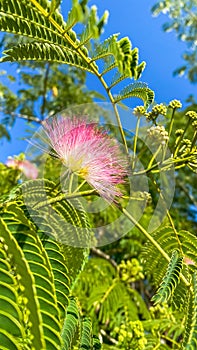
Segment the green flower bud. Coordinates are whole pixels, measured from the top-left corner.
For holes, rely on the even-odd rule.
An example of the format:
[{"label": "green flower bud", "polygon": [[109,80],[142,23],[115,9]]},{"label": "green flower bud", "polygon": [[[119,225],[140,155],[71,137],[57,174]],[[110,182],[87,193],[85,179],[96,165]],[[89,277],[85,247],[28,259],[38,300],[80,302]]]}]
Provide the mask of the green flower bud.
[{"label": "green flower bud", "polygon": [[177,108],[181,108],[182,107],[182,103],[178,100],[175,99],[175,100],[170,101],[169,106],[170,107],[174,109]]},{"label": "green flower bud", "polygon": [[197,128],[197,121],[196,119],[193,123],[192,121],[192,125],[196,130]]},{"label": "green flower bud", "polygon": [[133,109],[133,114],[138,117],[145,116],[147,115],[146,108],[145,110],[144,106],[138,106]]},{"label": "green flower bud", "polygon": [[187,139],[183,139],[181,142],[181,144],[188,146],[191,146],[191,140]]},{"label": "green flower bud", "polygon": [[165,105],[161,103],[162,104],[159,104],[155,105],[152,109],[152,113],[159,115],[160,114],[165,116],[167,112],[167,109]]},{"label": "green flower bud", "polygon": [[178,136],[182,136],[184,132],[184,130],[182,129],[177,129],[175,132],[175,134],[178,138]]},{"label": "green flower bud", "polygon": [[187,117],[191,119],[197,119],[197,113],[194,111],[189,111],[184,115]]},{"label": "green flower bud", "polygon": [[156,120],[159,115],[163,115],[165,116],[167,112],[167,109],[165,105],[161,103],[162,104],[159,104],[155,105],[149,113],[147,113],[146,118],[147,116],[147,120],[154,121]]}]

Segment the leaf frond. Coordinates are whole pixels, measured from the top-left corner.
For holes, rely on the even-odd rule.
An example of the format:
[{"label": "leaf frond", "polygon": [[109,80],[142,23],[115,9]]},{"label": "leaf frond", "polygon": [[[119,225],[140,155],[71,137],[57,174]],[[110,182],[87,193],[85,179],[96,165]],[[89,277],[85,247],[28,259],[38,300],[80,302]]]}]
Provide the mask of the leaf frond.
[{"label": "leaf frond", "polygon": [[141,98],[144,103],[146,108],[148,108],[149,105],[153,103],[154,99],[154,92],[150,89],[148,87],[146,83],[138,82],[130,84],[123,89],[115,99],[116,104],[117,103],[127,98],[134,97]]},{"label": "leaf frond", "polygon": [[68,64],[88,71],[93,72],[91,68],[81,57],[81,56],[74,51],[68,50],[66,47],[64,48],[57,45],[45,43],[34,42],[32,43],[24,44],[20,44],[16,46],[9,50],[4,51],[4,56],[1,60],[1,62],[11,61],[9,62],[28,60],[44,61]]},{"label": "leaf frond", "polygon": [[182,268],[183,262],[183,257],[179,255],[179,254],[176,250],[172,252],[172,256],[170,261],[165,275],[158,290],[154,296],[153,296],[152,300],[155,304],[159,303],[168,302],[168,301],[172,296],[174,291],[177,286]]}]

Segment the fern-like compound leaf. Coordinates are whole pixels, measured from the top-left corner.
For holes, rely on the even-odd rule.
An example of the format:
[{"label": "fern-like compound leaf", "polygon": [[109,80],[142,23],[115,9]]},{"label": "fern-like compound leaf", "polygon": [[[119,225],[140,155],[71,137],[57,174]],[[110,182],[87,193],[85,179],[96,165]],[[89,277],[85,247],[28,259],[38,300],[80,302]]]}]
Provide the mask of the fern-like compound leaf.
[{"label": "fern-like compound leaf", "polygon": [[81,337],[80,343],[79,350],[92,349],[92,325],[91,320],[87,317],[85,317],[82,322],[82,326]]},{"label": "fern-like compound leaf", "polygon": [[102,345],[98,337],[94,335],[93,336],[93,350],[100,350],[102,347]]},{"label": "fern-like compound leaf", "polygon": [[42,321],[43,335],[47,347],[51,348],[52,344],[54,349],[58,349],[61,344],[60,332],[61,330],[60,315],[54,285],[54,279],[49,259],[40,239],[30,221],[26,217],[22,209],[15,204],[8,204],[5,212],[2,216],[8,227],[12,232],[12,233],[17,240],[23,251],[25,260],[26,260],[35,282],[36,294],[39,307],[37,307]]},{"label": "fern-like compound leaf", "polygon": [[0,316],[0,343],[8,347],[8,349],[21,349],[22,343],[21,345],[22,338],[24,342],[29,338],[29,348],[45,349],[45,343],[43,335],[42,319],[39,310],[39,306],[34,279],[23,252],[11,232],[2,218],[0,218],[0,264],[1,268],[0,281],[0,303],[1,307]]},{"label": "fern-like compound leaf", "polygon": [[92,72],[91,66],[86,63],[80,55],[75,52],[70,50],[66,47],[64,48],[57,45],[45,43],[34,42],[32,43],[24,44],[16,46],[9,50],[4,51],[4,57],[0,60],[3,62],[10,61],[10,62],[26,60],[44,61],[68,64],[88,71]]},{"label": "fern-like compound leaf", "polygon": [[[27,36],[27,37],[43,41],[44,40],[53,43],[61,43],[62,36],[60,32],[55,28],[46,16],[43,16],[41,12],[29,1],[24,1],[2,0],[0,3],[0,11],[1,15],[0,22],[0,30],[8,32],[15,34]],[[65,23],[61,15],[57,11],[53,15],[59,25],[64,29],[65,27]],[[47,7],[50,12],[50,3],[45,1],[45,11],[47,15],[46,7]]]},{"label": "fern-like compound leaf", "polygon": [[138,83],[133,83],[124,88],[115,99],[115,101],[116,103],[121,101],[127,98],[134,97],[136,97],[142,99],[144,103],[146,108],[148,108],[149,105],[153,103],[154,99],[154,92],[150,89],[148,88],[147,84],[140,82],[136,82]]},{"label": "fern-like compound leaf", "polygon": [[[97,10],[95,6],[88,9],[85,2],[74,1],[66,23],[57,9],[60,3],[58,0],[51,1],[43,0],[24,0],[20,1],[16,0],[2,0],[0,4],[0,30],[26,37],[27,43],[20,44],[4,52],[1,62],[12,61],[31,60],[53,62],[67,64],[94,73],[100,78],[113,69],[118,69],[120,73],[119,77],[114,79],[108,91],[114,86],[124,79],[130,78],[139,79],[145,66],[144,61],[139,65],[138,48],[132,49],[131,41],[126,37],[118,40],[118,34],[113,35],[97,46],[91,57],[88,48],[91,47],[90,43],[92,39],[98,38],[107,19],[108,14],[106,11],[100,19],[97,18]],[[153,100],[153,92],[147,88],[136,88],[129,86],[126,90],[122,91],[115,101],[118,102],[126,98],[133,97],[138,97],[142,99],[147,107]],[[79,38],[73,29],[74,25],[82,21],[84,28]],[[101,59],[107,62],[103,70],[98,68],[96,61]]]},{"label": "fern-like compound leaf", "polygon": [[63,327],[62,333],[63,345],[62,350],[71,350],[76,342],[78,338],[78,334],[79,330],[80,318],[78,307],[75,298],[71,297],[70,300],[67,310],[66,315],[65,321]]},{"label": "fern-like compound leaf", "polygon": [[153,295],[152,301],[156,304],[166,302],[172,297],[174,291],[177,286],[182,268],[183,264],[183,257],[179,255],[179,253],[175,250],[172,254],[171,260],[170,261],[165,275],[158,290],[154,296]]},{"label": "fern-like compound leaf", "polygon": [[138,65],[139,56],[138,55],[138,49],[136,48],[132,49],[130,40],[126,37],[118,40],[118,34],[114,34],[107,39],[102,43],[96,47],[95,53],[93,54],[92,61],[96,61],[100,59],[104,59],[111,56],[114,58],[114,65],[107,69],[105,68],[101,75],[103,75],[113,68],[117,67],[121,75],[127,78],[131,78],[138,79],[142,72],[145,67],[145,63],[143,62]]},{"label": "fern-like compound leaf", "polygon": [[[0,30],[28,37],[31,40],[35,40],[35,46],[30,45],[31,41],[27,46],[20,45],[15,48],[16,56],[12,51],[8,52],[5,52],[6,57],[3,57],[2,61],[12,60],[10,61],[21,60],[45,60],[55,62],[70,64],[88,71],[92,71],[92,67],[97,70],[95,63],[89,64],[88,51],[86,47],[80,43],[76,34],[71,27],[83,16],[83,6],[75,2],[73,9],[75,13],[74,22],[70,23],[69,16],[68,23],[64,22],[63,18],[57,10],[51,15],[51,11],[54,11],[52,4],[48,1],[24,1],[2,0],[0,4],[0,12],[1,16],[0,21]],[[91,23],[91,11],[90,13],[88,23]],[[44,46],[38,46],[41,42]],[[99,22],[97,18],[97,29]],[[27,48],[27,54],[24,53]],[[35,55],[32,53],[35,49]],[[57,59],[59,55],[61,59]]]}]

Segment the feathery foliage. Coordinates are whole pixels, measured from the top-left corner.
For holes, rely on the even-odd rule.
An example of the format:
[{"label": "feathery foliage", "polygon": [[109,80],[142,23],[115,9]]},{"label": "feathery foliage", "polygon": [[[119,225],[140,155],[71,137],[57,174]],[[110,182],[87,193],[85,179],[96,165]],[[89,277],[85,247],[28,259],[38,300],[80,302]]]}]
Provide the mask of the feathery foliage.
[{"label": "feathery foliage", "polygon": [[180,254],[176,251],[172,251],[172,256],[167,269],[166,273],[158,290],[154,296],[153,296],[152,300],[155,304],[169,301],[170,298],[172,298],[175,288],[176,288],[179,281],[180,275],[182,268],[183,257],[178,255]]},{"label": "feathery foliage", "polygon": [[[124,79],[131,78],[138,79],[140,76],[145,66],[144,62],[138,65],[138,51],[136,48],[132,49],[131,42],[127,37],[119,40],[117,35],[113,35],[102,43],[97,45],[91,57],[89,50],[90,40],[98,38],[107,19],[107,12],[99,20],[97,17],[97,10],[94,5],[89,11],[87,6],[77,1],[74,2],[72,9],[68,16],[67,22],[64,22],[63,18],[55,6],[48,1],[44,1],[40,3],[35,0],[27,1],[23,0],[22,2],[10,0],[9,1],[3,0],[0,6],[1,19],[0,20],[0,30],[3,31],[27,37],[30,42],[24,44],[20,44],[6,51],[1,62],[9,61],[34,60],[69,64],[97,75],[104,87],[107,87],[103,77],[110,69],[118,69],[121,74],[121,79],[120,77],[113,82],[113,86]],[[118,100],[114,100],[115,103],[125,98],[132,97],[138,97],[142,99],[147,107],[153,102],[154,96],[153,92],[146,87],[141,86],[140,88],[119,96]],[[100,71],[99,66],[95,63],[101,59],[105,60],[110,58],[113,62],[109,68]],[[84,28],[79,39],[73,28],[78,21],[85,22]],[[111,95],[112,101],[114,97]]]}]

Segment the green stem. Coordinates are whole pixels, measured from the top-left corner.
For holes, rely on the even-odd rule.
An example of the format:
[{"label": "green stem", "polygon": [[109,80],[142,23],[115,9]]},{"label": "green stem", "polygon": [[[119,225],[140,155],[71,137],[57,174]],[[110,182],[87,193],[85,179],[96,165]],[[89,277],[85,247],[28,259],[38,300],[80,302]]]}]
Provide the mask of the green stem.
[{"label": "green stem", "polygon": [[136,125],[134,140],[133,151],[133,158],[132,165],[132,169],[134,169],[135,165],[135,160],[137,148],[137,143],[139,132],[140,121],[140,117],[138,117]]},{"label": "green stem", "polygon": [[37,210],[41,208],[49,205],[50,204],[56,203],[61,201],[65,199],[77,198],[78,197],[87,196],[93,194],[97,195],[97,192],[94,190],[86,190],[88,191],[79,192],[75,193],[75,192],[71,194],[66,193],[62,193],[62,194],[57,196],[53,198],[48,199],[44,201],[39,202],[34,205],[33,208]]},{"label": "green stem", "polygon": [[124,208],[123,207],[122,211],[125,216],[139,229],[139,231],[143,233],[146,237],[157,249],[160,253],[165,259],[168,262],[170,262],[170,257],[168,255],[152,236],[148,233],[130,213]]},{"label": "green stem", "polygon": [[69,184],[69,186],[68,191],[70,195],[72,192],[72,187],[73,183],[74,173],[71,173]]},{"label": "green stem", "polygon": [[168,139],[164,147],[163,157],[163,161],[165,159],[167,150],[169,143],[170,138],[172,131],[174,123],[174,116],[176,108],[173,108],[173,109],[172,113],[169,127],[168,132]]},{"label": "green stem", "polygon": [[179,344],[173,339],[172,339],[169,337],[163,334],[162,333],[162,338],[163,338],[175,345],[176,345],[177,349],[180,349],[180,344]]},{"label": "green stem", "polygon": [[177,143],[174,154],[174,158],[176,158],[180,148],[181,142],[182,141],[185,134],[188,128],[190,123],[190,119],[189,118],[183,133],[180,137]]},{"label": "green stem", "polygon": [[[179,239],[178,234],[173,221],[170,213],[168,209],[167,212],[168,219],[173,230],[175,234],[176,239],[179,247],[179,249],[182,255],[184,255],[183,252],[180,240]],[[163,197],[160,191],[161,198],[163,199]]]},{"label": "green stem", "polygon": [[[147,170],[148,172],[151,167],[152,170],[152,166],[155,159],[159,153],[161,149],[162,146],[160,145],[157,150],[153,155],[148,165]],[[155,164],[158,165],[158,164],[159,163]]]},{"label": "green stem", "polygon": [[[174,108],[172,112],[170,123],[169,128],[169,129],[168,133],[169,139],[171,135],[174,122],[174,116],[176,108]],[[168,139],[167,146],[169,142],[169,141]]]},{"label": "green stem", "polygon": [[[153,165],[149,168],[147,168],[138,172],[134,172],[133,175],[133,176],[137,176],[149,173],[151,171],[153,171],[153,173],[157,173],[162,171],[166,171],[170,169],[172,166],[173,164],[174,168],[175,169],[179,169],[177,168],[185,166],[187,162],[191,160],[191,154],[190,156],[183,158],[176,159],[170,158],[166,159],[163,163],[159,162]],[[163,167],[156,170],[153,170],[161,165],[162,163]],[[182,164],[178,166],[176,165],[180,163],[182,163]]]},{"label": "green stem", "polygon": [[120,117],[118,111],[117,106],[114,100],[113,96],[108,87],[104,79],[100,74],[99,77],[97,72],[97,75],[101,83],[105,89],[112,104],[116,118],[118,125],[118,126],[122,140],[123,143],[125,148],[126,154],[129,155],[129,152],[125,135],[123,129]]},{"label": "green stem", "polygon": [[197,132],[195,131],[192,141],[191,147],[190,150],[192,150],[192,149],[195,145],[197,138]]},{"label": "green stem", "polygon": [[74,190],[73,194],[74,193],[78,192],[81,187],[86,183],[86,180],[85,180]]}]

